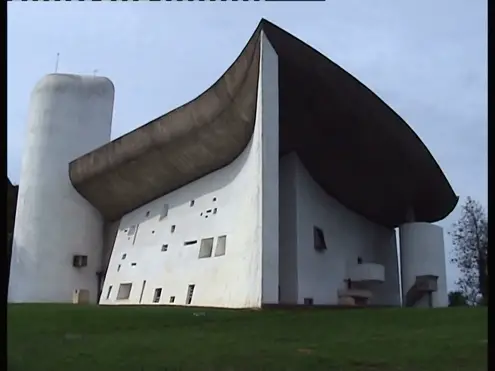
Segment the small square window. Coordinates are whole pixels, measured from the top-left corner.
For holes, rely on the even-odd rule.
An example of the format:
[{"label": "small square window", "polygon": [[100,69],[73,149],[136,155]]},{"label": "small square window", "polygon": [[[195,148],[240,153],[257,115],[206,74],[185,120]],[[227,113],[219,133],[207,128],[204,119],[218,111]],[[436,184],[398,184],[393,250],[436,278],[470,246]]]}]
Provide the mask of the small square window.
[{"label": "small square window", "polygon": [[213,202],[216,202],[217,200],[217,198],[215,196],[213,199]]},{"label": "small square window", "polygon": [[127,255],[125,252],[123,255],[122,253],[122,260],[125,260]]},{"label": "small square window", "polygon": [[132,283],[123,283],[125,284],[120,284],[119,289],[117,295],[117,300],[122,300],[129,299],[132,288]]},{"label": "small square window", "polygon": [[175,301],[175,296],[171,296],[169,300],[170,303],[174,303]]},{"label": "small square window", "polygon": [[190,202],[190,207],[193,207],[195,203],[194,199],[193,201],[192,199]]},{"label": "small square window", "polygon": [[313,298],[304,298],[304,305],[313,305]]},{"label": "small square window", "polygon": [[168,250],[168,244],[163,244],[161,248],[161,252],[162,250],[163,252]]}]

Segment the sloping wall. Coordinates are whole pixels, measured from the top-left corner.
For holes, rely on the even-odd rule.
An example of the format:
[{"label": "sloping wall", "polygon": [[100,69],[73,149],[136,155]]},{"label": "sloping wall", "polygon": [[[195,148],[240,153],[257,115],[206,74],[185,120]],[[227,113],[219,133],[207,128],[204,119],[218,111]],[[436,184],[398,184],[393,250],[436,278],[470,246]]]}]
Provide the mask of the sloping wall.
[{"label": "sloping wall", "polygon": [[[221,307],[258,307],[261,299],[261,218],[259,206],[260,190],[260,135],[255,135],[244,152],[230,165],[160,198],[128,214],[121,220],[106,275],[100,304],[152,304],[155,290],[162,288],[160,304],[186,305],[186,296],[189,285],[195,285],[191,305]],[[214,237],[211,257],[199,258],[201,240]],[[129,299],[117,300],[119,284],[133,283]],[[226,236],[225,256],[215,256],[217,240],[221,236]],[[129,236],[130,228],[136,228],[135,234]],[[171,296],[176,299],[170,304]]]},{"label": "sloping wall", "polygon": [[[394,230],[377,225],[351,211],[324,192],[311,177],[294,152],[281,159],[280,186],[281,217],[280,234],[281,288],[282,300],[292,305],[297,297],[297,304],[303,304],[305,298],[312,298],[314,304],[338,304],[337,291],[346,287],[344,281],[347,277],[347,268],[357,263],[358,256],[365,262],[373,262],[385,265],[386,282],[373,288],[374,296],[370,304],[391,305],[398,304],[400,299],[397,269],[397,255]],[[323,231],[327,248],[324,252],[315,251],[313,231],[315,225]],[[295,265],[297,265],[297,273],[291,273]],[[294,274],[297,276],[297,288],[295,286]]]},{"label": "sloping wall", "polygon": [[[235,308],[260,307],[262,302],[278,300],[278,162],[278,146],[276,89],[266,86],[276,81],[264,82],[262,72],[260,76],[255,130],[250,142],[241,155],[229,165],[137,209],[123,217],[118,230],[106,275],[100,303],[109,305],[130,304],[158,304],[185,305],[190,284],[195,286],[190,305]],[[132,284],[129,298],[118,298],[120,284]],[[212,250],[206,252],[201,248],[202,240],[213,239]],[[267,64],[271,64],[273,74],[273,54],[266,63],[262,51],[261,63],[263,71]],[[266,54],[267,42],[263,37],[262,46]],[[223,235],[225,239],[224,254],[222,244]],[[157,302],[156,295],[159,291],[161,295]],[[262,254],[262,245],[267,248]],[[264,109],[268,105],[273,109]],[[262,280],[262,273],[267,276]]]}]

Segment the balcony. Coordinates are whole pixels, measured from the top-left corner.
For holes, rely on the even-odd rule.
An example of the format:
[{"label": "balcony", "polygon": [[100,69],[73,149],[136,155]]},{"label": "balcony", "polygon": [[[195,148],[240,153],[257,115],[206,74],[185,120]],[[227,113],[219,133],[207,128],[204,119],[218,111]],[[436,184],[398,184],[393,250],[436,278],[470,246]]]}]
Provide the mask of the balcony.
[{"label": "balcony", "polygon": [[361,264],[357,264],[349,269],[349,274],[348,278],[353,282],[384,282],[385,278],[385,270],[383,265],[372,263],[363,263]]}]

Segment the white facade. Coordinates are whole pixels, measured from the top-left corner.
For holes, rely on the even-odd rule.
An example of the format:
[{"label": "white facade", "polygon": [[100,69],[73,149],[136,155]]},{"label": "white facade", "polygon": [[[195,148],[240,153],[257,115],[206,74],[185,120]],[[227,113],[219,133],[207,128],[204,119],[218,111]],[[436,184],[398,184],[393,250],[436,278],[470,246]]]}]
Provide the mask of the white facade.
[{"label": "white facade", "polygon": [[[53,74],[45,77],[36,85],[31,97],[25,152],[23,156],[14,234],[8,296],[9,302],[71,302],[75,289],[86,289],[90,291],[90,301],[97,302],[97,282],[96,271],[100,269],[102,241],[102,220],[98,212],[76,192],[70,181],[68,171],[69,162],[86,153],[108,142],[110,138],[114,95],[114,88],[110,80],[100,77],[89,77],[61,74]],[[74,268],[72,262],[74,254],[88,255],[88,266],[80,269]]]},{"label": "white facade", "polygon": [[[229,165],[137,209],[122,218],[107,271],[100,304],[152,304],[157,289],[161,289],[159,303],[184,305],[190,285],[195,285],[191,305],[240,308],[247,307],[259,307],[262,303],[278,303],[278,120],[277,57],[266,37],[262,36],[258,101],[255,128],[251,141],[241,155]],[[201,242],[210,243],[213,237],[212,249],[206,257],[199,258]],[[129,296],[125,295],[117,299],[121,284],[132,284]],[[225,253],[218,257],[218,240],[225,235]],[[136,228],[135,235],[129,236],[130,228]]]},{"label": "white facade", "polygon": [[[448,296],[446,278],[445,253],[443,233],[443,229],[439,226],[427,223],[410,223],[402,225],[399,229],[400,247],[402,286],[403,301],[409,289],[414,285],[417,276],[428,275],[438,276],[437,291],[432,293],[432,301],[433,307],[444,307],[448,306]],[[418,301],[417,306],[424,307],[428,307],[428,297],[425,296]]]},{"label": "white facade", "polygon": [[[395,239],[395,231],[375,224],[348,209],[330,196],[313,180],[296,155],[292,153],[280,160],[280,270],[281,304],[304,304],[305,299],[310,299],[316,305],[332,305],[338,303],[338,291],[346,289],[346,280],[352,277],[358,265],[358,258],[361,258],[366,271],[360,273],[367,273],[365,286],[373,293],[369,304],[382,305],[400,305],[399,281],[397,251]],[[320,228],[323,232],[327,249],[321,252],[314,249],[313,227]],[[379,283],[373,282],[380,277],[380,272],[384,274],[384,282]],[[366,263],[376,263],[376,270],[373,266]]]},{"label": "white facade", "polygon": [[[110,137],[114,92],[112,83],[105,78],[58,75],[48,75],[34,89],[30,109],[27,148],[23,161],[13,247],[9,293],[9,302],[71,302],[75,290],[88,290],[90,302],[96,302],[99,288],[97,272],[107,270],[98,303],[106,305],[158,304],[240,308],[258,308],[266,304],[299,304],[336,305],[354,297],[365,297],[371,305],[401,305],[399,267],[395,230],[374,223],[347,208],[324,191],[313,179],[295,152],[279,158],[278,55],[262,32],[255,126],[251,140],[240,156],[228,165],[132,211],[118,221],[107,224],[105,233],[102,217],[71,185],[68,174],[69,162],[108,142]],[[428,223],[409,223],[400,227],[402,279],[403,295],[412,286],[417,275],[431,274],[439,276],[438,292],[433,295],[433,306],[446,306],[447,298],[442,230]],[[73,255],[88,255],[88,266],[80,268],[72,267]],[[324,241],[324,249],[316,247],[317,236]],[[426,303],[423,298],[417,305],[422,306]]]}]

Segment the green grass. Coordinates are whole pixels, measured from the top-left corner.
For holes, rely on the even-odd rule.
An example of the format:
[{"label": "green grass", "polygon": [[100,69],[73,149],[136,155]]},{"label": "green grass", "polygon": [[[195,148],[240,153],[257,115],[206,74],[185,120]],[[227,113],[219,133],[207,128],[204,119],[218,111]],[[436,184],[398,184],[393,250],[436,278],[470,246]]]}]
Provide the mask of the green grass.
[{"label": "green grass", "polygon": [[[83,371],[226,370],[278,370],[425,371],[460,370],[478,371],[487,370],[487,308],[456,308],[434,309],[296,310],[244,311],[154,307],[107,307],[60,305],[8,305],[8,369],[14,371],[53,371],[60,370]],[[204,312],[206,316],[193,316],[194,312]]]}]

